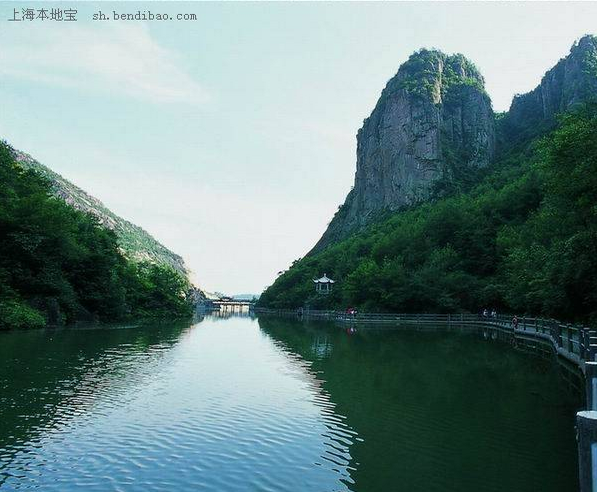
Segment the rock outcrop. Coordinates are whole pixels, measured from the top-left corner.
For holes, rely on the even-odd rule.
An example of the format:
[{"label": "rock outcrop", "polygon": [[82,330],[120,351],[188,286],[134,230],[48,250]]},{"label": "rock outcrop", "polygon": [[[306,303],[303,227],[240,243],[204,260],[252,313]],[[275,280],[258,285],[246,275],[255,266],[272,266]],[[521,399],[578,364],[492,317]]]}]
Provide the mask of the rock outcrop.
[{"label": "rock outcrop", "polygon": [[586,35],[573,45],[569,54],[548,71],[534,90],[526,94],[515,96],[508,112],[495,119],[490,100],[483,87],[484,81],[474,65],[461,55],[449,56],[434,50],[422,50],[412,55],[385,87],[375,108],[357,134],[357,167],[354,186],[312,252],[316,252],[335,242],[343,239],[367,225],[383,211],[394,211],[427,198],[433,190],[441,189],[442,183],[456,183],[475,175],[474,170],[488,165],[495,156],[519,143],[524,143],[547,131],[555,124],[557,115],[597,98],[597,37]]},{"label": "rock outcrop", "polygon": [[509,147],[515,142],[525,140],[545,131],[555,123],[555,115],[572,109],[577,106],[597,97],[597,36],[586,35],[573,45],[568,55],[560,60],[555,66],[545,73],[539,85],[531,92],[514,97],[509,111],[500,122],[499,129],[501,143]]},{"label": "rock outcrop", "polygon": [[435,50],[421,50],[411,56],[387,84],[375,108],[357,134],[357,168],[353,188],[313,251],[321,249],[329,244],[342,239],[370,222],[379,213],[386,210],[393,211],[427,198],[435,184],[443,180],[450,180],[470,169],[484,167],[492,160],[495,146],[494,117],[490,100],[484,90],[484,81],[475,66],[462,55],[447,55]]}]

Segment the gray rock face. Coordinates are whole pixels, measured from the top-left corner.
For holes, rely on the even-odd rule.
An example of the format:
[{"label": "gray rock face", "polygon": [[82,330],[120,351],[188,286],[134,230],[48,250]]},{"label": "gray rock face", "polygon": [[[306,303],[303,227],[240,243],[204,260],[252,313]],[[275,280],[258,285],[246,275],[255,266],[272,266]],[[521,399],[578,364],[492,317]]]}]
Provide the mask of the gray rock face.
[{"label": "gray rock face", "polygon": [[483,79],[472,63],[461,55],[448,56],[438,51],[422,50],[412,55],[388,83],[370,117],[366,119],[357,136],[357,167],[354,186],[313,251],[317,251],[334,242],[341,240],[369,223],[383,210],[393,211],[427,198],[432,190],[443,182],[457,182],[471,175],[474,169],[486,166],[500,150],[510,148],[518,142],[526,142],[554,126],[556,115],[597,98],[597,36],[585,36],[572,46],[570,53],[545,74],[539,86],[529,93],[515,96],[509,111],[498,120],[497,127],[489,98],[483,88]]},{"label": "gray rock face", "polygon": [[555,116],[589,100],[597,97],[597,37],[588,35],[582,38],[572,46],[569,55],[562,59],[544,75],[539,85],[532,92],[515,96],[509,110],[500,125],[501,139],[506,146],[539,133],[555,122]]},{"label": "gray rock face", "polygon": [[423,50],[412,55],[385,87],[374,110],[357,134],[357,167],[354,186],[314,250],[318,250],[345,237],[364,226],[383,210],[395,210],[426,198],[435,184],[442,179],[451,179],[469,169],[486,166],[493,157],[495,145],[494,118],[490,100],[483,88],[483,79],[472,63],[461,55],[448,56],[438,51]]}]

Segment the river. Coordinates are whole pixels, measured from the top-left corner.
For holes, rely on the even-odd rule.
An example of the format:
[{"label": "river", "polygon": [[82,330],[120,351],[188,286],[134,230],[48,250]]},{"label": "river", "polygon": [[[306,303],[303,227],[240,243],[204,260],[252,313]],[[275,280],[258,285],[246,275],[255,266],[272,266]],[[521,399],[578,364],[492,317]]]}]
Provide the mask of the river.
[{"label": "river", "polygon": [[225,491],[485,492],[576,492],[578,488],[574,417],[580,398],[564,381],[556,364],[527,355],[499,342],[485,340],[471,333],[360,329],[355,334],[329,322],[303,323],[285,318],[209,317],[193,323],[0,332],[0,490],[58,491]]}]

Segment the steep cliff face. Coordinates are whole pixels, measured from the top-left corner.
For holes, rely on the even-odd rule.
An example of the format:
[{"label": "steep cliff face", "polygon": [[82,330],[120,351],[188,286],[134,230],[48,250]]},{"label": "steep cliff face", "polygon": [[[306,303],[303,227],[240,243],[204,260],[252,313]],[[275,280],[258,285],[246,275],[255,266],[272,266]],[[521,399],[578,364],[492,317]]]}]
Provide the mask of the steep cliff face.
[{"label": "steep cliff face", "polygon": [[449,56],[434,50],[422,50],[412,55],[385,87],[374,110],[357,134],[357,167],[354,186],[314,250],[320,249],[343,238],[367,224],[382,210],[395,210],[426,198],[435,184],[442,179],[453,179],[470,169],[486,166],[493,157],[495,142],[494,119],[490,100],[483,88],[484,81],[474,65],[461,55]]},{"label": "steep cliff face", "polygon": [[588,35],[583,37],[573,45],[568,56],[562,59],[544,75],[539,85],[531,92],[514,97],[510,109],[499,125],[500,147],[509,147],[513,143],[530,138],[546,130],[555,123],[555,116],[589,100],[597,97],[597,37]]},{"label": "steep cliff face", "polygon": [[116,215],[100,201],[39,162],[26,153],[13,149],[13,154],[16,160],[22,167],[34,170],[50,181],[54,194],[74,208],[81,211],[92,215],[105,227],[112,230],[116,233],[120,249],[127,258],[137,261],[148,261],[152,263],[164,264],[170,266],[187,277],[189,272],[182,257],[174,253],[161,244],[142,228]]},{"label": "steep cliff face", "polygon": [[[513,312],[533,312],[578,319],[580,312],[595,318],[594,287],[587,283],[596,267],[591,242],[592,215],[586,211],[593,205],[597,123],[597,37],[585,36],[572,46],[570,53],[545,74],[538,87],[529,93],[515,97],[509,112],[497,116],[493,131],[493,116],[478,73],[461,56],[449,57],[433,51],[415,54],[388,84],[372,114],[358,134],[356,184],[319,243],[309,256],[297,261],[262,294],[259,303],[262,307],[291,308],[307,305],[331,310],[355,305],[364,311],[421,312],[476,311],[480,306],[494,305]],[[444,178],[456,181],[469,177],[459,196],[445,196],[435,202],[382,216],[367,227],[380,209],[395,209],[427,195]],[[326,270],[337,282],[329,296],[316,296],[311,280]],[[492,167],[481,173],[473,171],[486,165],[493,158]],[[362,228],[362,234],[346,237]],[[331,249],[324,247],[338,241]]]}]

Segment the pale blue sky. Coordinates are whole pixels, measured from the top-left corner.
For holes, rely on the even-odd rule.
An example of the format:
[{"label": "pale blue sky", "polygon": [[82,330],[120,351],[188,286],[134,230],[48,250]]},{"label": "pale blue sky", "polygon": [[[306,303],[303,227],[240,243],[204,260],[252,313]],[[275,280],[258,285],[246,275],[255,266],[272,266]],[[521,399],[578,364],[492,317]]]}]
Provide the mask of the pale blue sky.
[{"label": "pale blue sky", "polygon": [[[462,52],[480,67],[496,110],[507,110],[513,94],[535,88],[543,73],[568,51],[575,38],[595,31],[596,3],[177,3],[77,3],[78,23],[7,22],[18,3],[0,2],[0,135],[97,197],[115,212],[145,228],[167,246],[184,256],[201,287],[233,293],[258,292],[314,244],[352,184],[355,167],[355,134],[372,109],[384,85],[410,53],[422,47],[436,47],[449,53]],[[198,14],[197,22],[91,22],[91,15],[100,9],[107,13],[144,11]]]}]

